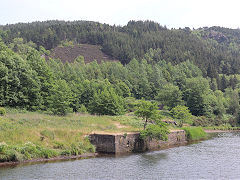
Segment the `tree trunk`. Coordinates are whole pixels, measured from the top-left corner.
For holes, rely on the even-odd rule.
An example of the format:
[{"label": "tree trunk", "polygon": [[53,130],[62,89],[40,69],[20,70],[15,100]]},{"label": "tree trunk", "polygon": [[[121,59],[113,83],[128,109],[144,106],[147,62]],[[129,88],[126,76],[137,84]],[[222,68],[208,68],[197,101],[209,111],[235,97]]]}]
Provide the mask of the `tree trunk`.
[{"label": "tree trunk", "polygon": [[144,125],[144,131],[145,129],[147,124],[147,120],[146,118]]}]

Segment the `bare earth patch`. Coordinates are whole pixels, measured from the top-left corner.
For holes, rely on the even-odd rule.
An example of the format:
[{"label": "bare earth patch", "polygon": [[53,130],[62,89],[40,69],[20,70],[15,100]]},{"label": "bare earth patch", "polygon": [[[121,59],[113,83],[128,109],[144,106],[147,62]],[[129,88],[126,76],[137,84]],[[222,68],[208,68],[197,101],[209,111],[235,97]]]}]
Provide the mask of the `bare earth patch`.
[{"label": "bare earth patch", "polygon": [[55,59],[59,59],[63,62],[72,62],[79,56],[83,56],[85,61],[86,64],[95,60],[99,63],[101,63],[101,61],[119,61],[109,56],[101,51],[101,46],[95,45],[83,44],[79,44],[79,45],[63,47],[57,47],[53,49],[50,55],[50,57]]}]

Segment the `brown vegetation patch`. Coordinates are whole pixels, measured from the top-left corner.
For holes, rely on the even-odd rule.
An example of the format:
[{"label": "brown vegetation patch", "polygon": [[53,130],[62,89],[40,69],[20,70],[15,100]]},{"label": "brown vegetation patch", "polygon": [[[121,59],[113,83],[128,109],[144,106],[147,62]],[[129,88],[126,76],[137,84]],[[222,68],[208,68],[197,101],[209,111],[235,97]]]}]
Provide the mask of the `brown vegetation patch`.
[{"label": "brown vegetation patch", "polygon": [[101,61],[119,61],[107,55],[101,51],[101,46],[95,45],[84,44],[80,44],[78,45],[62,47],[60,46],[53,49],[50,55],[51,58],[58,59],[62,60],[62,62],[72,62],[79,56],[83,56],[85,60],[85,63],[87,63],[91,62],[95,60],[99,63],[101,63]]}]

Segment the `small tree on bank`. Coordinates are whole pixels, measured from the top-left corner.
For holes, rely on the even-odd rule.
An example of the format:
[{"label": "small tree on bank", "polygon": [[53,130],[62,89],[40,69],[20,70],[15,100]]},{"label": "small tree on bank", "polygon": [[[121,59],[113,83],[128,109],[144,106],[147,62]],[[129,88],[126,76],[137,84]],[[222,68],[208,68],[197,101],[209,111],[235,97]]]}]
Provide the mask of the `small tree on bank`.
[{"label": "small tree on bank", "polygon": [[158,107],[156,103],[153,103],[149,101],[141,100],[139,104],[137,106],[137,110],[134,112],[136,116],[141,117],[143,119],[144,123],[144,130],[146,127],[148,122],[151,121],[152,121],[158,117],[156,117],[157,115],[157,111]]},{"label": "small tree on bank", "polygon": [[165,142],[168,138],[167,133],[168,135],[169,131],[166,123],[163,122],[162,123],[160,114],[158,112],[158,107],[156,103],[148,102],[150,101],[141,100],[139,104],[138,105],[136,112],[135,110],[135,115],[142,118],[144,121],[144,131],[143,129],[140,133],[140,137],[143,138],[149,137],[151,138],[155,138],[161,140],[165,140]]}]

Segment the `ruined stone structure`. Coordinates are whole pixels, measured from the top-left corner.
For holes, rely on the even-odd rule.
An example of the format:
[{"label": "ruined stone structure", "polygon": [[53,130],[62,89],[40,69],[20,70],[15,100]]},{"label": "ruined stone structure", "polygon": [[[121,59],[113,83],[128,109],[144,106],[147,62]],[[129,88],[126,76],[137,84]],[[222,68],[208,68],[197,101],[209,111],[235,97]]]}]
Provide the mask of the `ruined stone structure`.
[{"label": "ruined stone structure", "polygon": [[168,136],[168,141],[165,141],[147,138],[148,139],[143,140],[139,138],[139,133],[129,133],[107,134],[100,134],[102,133],[95,134],[91,134],[90,137],[90,141],[92,144],[96,146],[96,151],[102,153],[108,153],[119,154],[133,152],[142,152],[150,150],[155,150],[167,148],[175,146],[183,145],[187,143],[186,139],[185,132],[184,130],[174,130],[176,131],[171,131],[169,135]]}]

